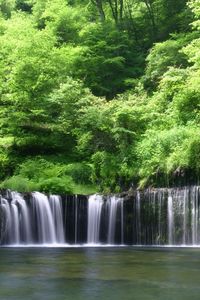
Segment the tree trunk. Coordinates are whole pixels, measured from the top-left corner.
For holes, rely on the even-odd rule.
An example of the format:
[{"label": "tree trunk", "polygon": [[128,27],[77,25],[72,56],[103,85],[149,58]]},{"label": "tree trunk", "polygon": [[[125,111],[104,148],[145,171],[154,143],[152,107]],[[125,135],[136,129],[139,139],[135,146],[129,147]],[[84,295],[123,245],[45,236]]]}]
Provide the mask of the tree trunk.
[{"label": "tree trunk", "polygon": [[102,0],[92,0],[92,3],[97,7],[99,15],[101,22],[104,22],[106,18],[105,19],[105,14],[104,12]]},{"label": "tree trunk", "polygon": [[124,4],[124,0],[120,0],[120,12],[119,13],[120,19],[122,22],[123,16]]},{"label": "tree trunk", "polygon": [[149,16],[151,21],[152,27],[153,37],[155,41],[157,35],[157,31],[155,19],[154,13],[151,1],[147,0],[144,0],[144,2],[147,8]]}]

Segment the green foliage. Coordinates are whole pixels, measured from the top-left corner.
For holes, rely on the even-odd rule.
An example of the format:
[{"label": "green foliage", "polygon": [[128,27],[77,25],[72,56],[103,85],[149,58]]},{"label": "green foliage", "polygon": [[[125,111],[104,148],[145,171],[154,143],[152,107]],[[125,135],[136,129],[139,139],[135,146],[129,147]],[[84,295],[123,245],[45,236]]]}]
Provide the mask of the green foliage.
[{"label": "green foliage", "polygon": [[56,163],[52,161],[39,157],[33,159],[29,159],[19,165],[15,172],[15,175],[5,180],[1,185],[2,188],[9,188],[13,190],[17,190],[21,192],[28,192],[37,190],[43,192],[47,193],[62,194],[67,194],[78,193],[82,194],[95,192],[98,188],[96,186],[92,185],[91,181],[92,171],[92,167],[85,163],[76,163],[66,164]]},{"label": "green foliage", "polygon": [[10,18],[13,10],[14,10],[15,6],[15,0],[0,0],[0,11],[2,15],[6,18]]},{"label": "green foliage", "polygon": [[153,88],[157,87],[165,72],[171,67],[183,67],[188,65],[187,59],[185,54],[180,51],[188,42],[189,38],[187,34],[187,37],[181,36],[176,36],[175,35],[176,39],[172,39],[162,43],[158,43],[152,48],[150,53],[147,57],[147,66],[144,80],[146,87],[150,87]]},{"label": "green foliage", "polygon": [[199,21],[200,16],[199,1],[200,0],[189,0],[188,5],[189,3],[189,6],[192,10],[194,14],[196,20],[193,22],[193,26],[199,30],[200,28],[200,19]]},{"label": "green foliage", "polygon": [[2,187],[25,191],[39,190],[48,193],[82,193],[87,194],[99,191],[110,192],[118,192],[133,185],[164,185],[177,176],[192,172],[197,178],[200,174],[200,129],[200,19],[199,0],[190,0],[187,6],[185,0],[132,0],[118,1],[114,9],[114,1],[44,0],[1,0],[0,5],[1,12],[0,19],[0,162]]},{"label": "green foliage", "polygon": [[[21,164],[19,168],[16,172],[17,175],[12,177],[3,184],[7,186],[10,184],[10,188],[14,188],[15,185],[19,184],[19,187],[22,185],[21,189],[27,185],[29,191],[37,190],[45,192],[58,193],[72,193],[72,189],[73,183],[71,176],[66,176],[65,166],[59,164],[55,164],[46,160],[42,158],[38,158],[33,160],[28,160]],[[20,178],[23,179],[20,183]]]},{"label": "green foliage", "polygon": [[84,163],[73,163],[67,165],[65,170],[66,174],[67,174],[72,177],[73,181],[77,184],[90,184],[91,182],[92,171],[92,166],[88,164]]},{"label": "green foliage", "polygon": [[181,168],[183,170],[195,165],[195,168],[199,169],[198,161],[195,162],[192,158],[191,153],[198,157],[198,153],[199,141],[199,137],[200,132],[198,127],[187,126],[189,127],[175,127],[170,130],[156,131],[147,131],[143,140],[138,144],[137,149],[138,158],[142,163],[140,166],[140,172],[139,174],[142,179],[141,181],[141,185],[146,184],[152,177],[159,176],[159,174],[171,174],[174,172],[180,172]]},{"label": "green foliage", "polygon": [[118,165],[115,156],[105,152],[97,152],[92,156],[92,160],[94,165],[94,169],[93,180],[102,188],[108,192],[116,188],[115,187],[117,179],[117,173]]},{"label": "green foliage", "polygon": [[[129,79],[142,75],[143,58],[142,54],[137,53],[138,49],[135,43],[130,40],[127,33],[119,30],[110,22],[103,24],[90,24],[84,27],[80,32],[80,37],[82,44],[88,47],[87,55],[81,59],[79,67],[79,76],[84,77],[86,84],[93,92],[95,94],[99,96],[105,96],[108,98],[113,98],[118,93],[125,91],[129,86]],[[130,67],[134,65],[134,68]]]},{"label": "green foliage", "polygon": [[13,141],[13,137],[9,137],[9,136],[7,137],[0,137],[0,167],[1,171],[0,178],[1,180],[5,178],[11,172],[8,170],[12,169],[12,163],[11,159],[9,155],[10,151],[11,146],[12,148]]},{"label": "green foliage", "polygon": [[42,158],[37,158],[33,159],[30,159],[21,164],[18,170],[15,171],[23,177],[37,181],[39,177],[43,178],[47,177],[53,177],[51,176],[58,177],[64,175],[65,171],[63,166],[58,164],[58,165],[48,161]]},{"label": "green foliage", "polygon": [[74,194],[85,195],[89,195],[94,194],[100,191],[99,187],[97,185],[93,184],[88,185],[86,184],[73,184],[73,186],[72,193]]},{"label": "green foliage", "polygon": [[37,184],[29,180],[28,179],[21,176],[12,176],[1,183],[0,187],[6,189],[10,189],[15,191],[24,192],[30,192],[35,190],[37,191],[39,187]]},{"label": "green foliage", "polygon": [[71,178],[65,176],[64,178],[52,177],[45,179],[41,182],[39,186],[39,190],[43,192],[57,194],[72,194],[73,190],[73,184]]},{"label": "green foliage", "polygon": [[19,10],[24,11],[30,13],[32,12],[33,1],[31,0],[17,0],[15,1],[16,5],[16,9]]},{"label": "green foliage", "polygon": [[48,6],[47,4],[46,8],[41,17],[45,23],[46,27],[50,28],[54,33],[58,40],[59,44],[65,43],[68,42],[77,42],[78,38],[78,33],[81,28],[82,28],[82,24],[85,22],[84,13],[82,9],[81,8],[78,10],[74,10],[71,6],[67,6],[67,4],[62,1],[56,0],[58,1],[52,1]]}]

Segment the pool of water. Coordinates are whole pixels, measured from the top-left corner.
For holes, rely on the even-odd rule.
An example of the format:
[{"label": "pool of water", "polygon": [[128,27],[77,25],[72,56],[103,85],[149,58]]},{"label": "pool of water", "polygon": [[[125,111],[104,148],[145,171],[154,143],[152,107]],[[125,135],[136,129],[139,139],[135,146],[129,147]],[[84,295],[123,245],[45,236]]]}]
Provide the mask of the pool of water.
[{"label": "pool of water", "polygon": [[105,248],[14,248],[0,248],[0,300],[5,300],[9,299],[16,300],[81,300],[85,299],[92,300],[96,299],[107,300],[177,300],[200,299],[200,249],[170,248],[144,248],[124,247],[116,248]]}]

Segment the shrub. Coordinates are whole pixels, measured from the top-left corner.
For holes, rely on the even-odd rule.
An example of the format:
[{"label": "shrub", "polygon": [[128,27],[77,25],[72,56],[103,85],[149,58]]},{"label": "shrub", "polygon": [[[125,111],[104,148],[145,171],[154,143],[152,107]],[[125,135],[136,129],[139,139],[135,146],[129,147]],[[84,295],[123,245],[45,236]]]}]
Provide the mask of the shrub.
[{"label": "shrub", "polygon": [[27,178],[23,177],[20,175],[16,176],[13,176],[7,179],[3,182],[1,184],[1,188],[9,189],[14,190],[20,192],[29,192],[34,191],[39,189],[38,184],[32,181]]},{"label": "shrub", "polygon": [[84,163],[73,163],[67,165],[65,170],[67,175],[71,176],[75,183],[82,184],[87,184],[91,183],[92,169],[91,165]]},{"label": "shrub", "polygon": [[61,178],[57,177],[53,177],[45,179],[42,180],[39,185],[39,190],[42,192],[56,194],[72,194],[73,190],[73,183],[71,178],[66,176]]}]

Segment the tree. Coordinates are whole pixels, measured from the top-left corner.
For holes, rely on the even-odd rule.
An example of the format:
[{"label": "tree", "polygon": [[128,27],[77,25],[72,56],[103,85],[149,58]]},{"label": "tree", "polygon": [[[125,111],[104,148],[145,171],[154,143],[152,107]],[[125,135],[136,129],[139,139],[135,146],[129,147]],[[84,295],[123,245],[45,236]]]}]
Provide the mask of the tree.
[{"label": "tree", "polygon": [[97,8],[100,18],[101,22],[104,22],[106,18],[105,15],[105,13],[103,7],[103,1],[101,0],[92,0],[92,2]]}]

